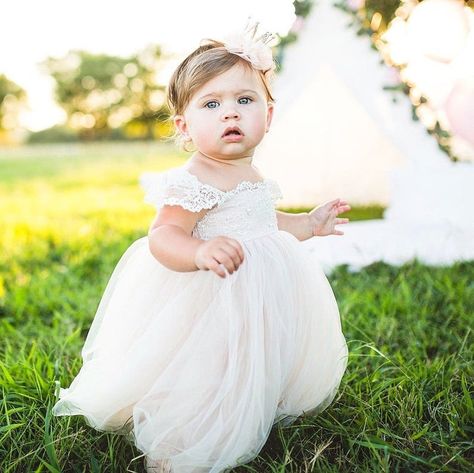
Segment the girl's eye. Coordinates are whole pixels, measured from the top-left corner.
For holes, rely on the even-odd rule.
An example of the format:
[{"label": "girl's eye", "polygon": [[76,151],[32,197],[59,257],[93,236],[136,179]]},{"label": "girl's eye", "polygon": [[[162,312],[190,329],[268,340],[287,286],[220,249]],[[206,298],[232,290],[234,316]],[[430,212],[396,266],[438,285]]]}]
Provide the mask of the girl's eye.
[{"label": "girl's eye", "polygon": [[253,100],[249,97],[242,97],[241,99],[247,100],[250,101],[246,103],[249,103]]},{"label": "girl's eye", "polygon": [[[212,106],[210,107],[208,106],[211,104],[217,104],[218,102],[214,100],[212,101],[210,101],[205,104],[204,107],[212,109],[217,107]],[[253,99],[249,97],[242,97],[238,99],[241,100],[248,100],[248,102],[244,102],[244,104],[247,104],[253,101]]]},{"label": "girl's eye", "polygon": [[209,101],[211,102],[207,102],[205,105],[206,108],[216,108],[214,107],[208,107],[208,105],[214,103],[218,103],[215,101]]}]

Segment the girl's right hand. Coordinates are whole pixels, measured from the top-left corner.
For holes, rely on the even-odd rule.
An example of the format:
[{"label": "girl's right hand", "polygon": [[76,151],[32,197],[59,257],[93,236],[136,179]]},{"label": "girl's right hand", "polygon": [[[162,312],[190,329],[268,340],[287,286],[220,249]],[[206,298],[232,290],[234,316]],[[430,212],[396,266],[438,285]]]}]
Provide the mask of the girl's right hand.
[{"label": "girl's right hand", "polygon": [[222,278],[226,278],[226,273],[223,267],[231,274],[238,269],[244,258],[244,253],[241,244],[236,240],[232,238],[224,236],[220,236],[204,241],[196,250],[194,262],[199,269],[213,271]]}]

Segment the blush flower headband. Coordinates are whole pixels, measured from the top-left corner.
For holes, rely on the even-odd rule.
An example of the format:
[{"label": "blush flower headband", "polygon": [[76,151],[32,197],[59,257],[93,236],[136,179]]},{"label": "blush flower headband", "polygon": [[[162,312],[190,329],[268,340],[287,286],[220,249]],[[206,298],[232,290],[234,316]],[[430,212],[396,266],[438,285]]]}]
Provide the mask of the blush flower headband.
[{"label": "blush flower headband", "polygon": [[243,32],[235,32],[227,35],[223,42],[225,47],[230,53],[235,54],[250,62],[254,68],[265,72],[274,70],[276,66],[273,60],[272,50],[268,43],[277,37],[275,34],[268,32],[256,37],[256,33],[258,28],[259,22],[252,23],[250,17]]}]

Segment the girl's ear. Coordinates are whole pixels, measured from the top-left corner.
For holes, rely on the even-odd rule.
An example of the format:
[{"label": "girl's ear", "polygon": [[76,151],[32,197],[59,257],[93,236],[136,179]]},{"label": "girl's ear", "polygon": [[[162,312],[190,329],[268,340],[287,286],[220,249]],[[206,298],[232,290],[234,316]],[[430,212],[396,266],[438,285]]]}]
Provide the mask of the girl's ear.
[{"label": "girl's ear", "polygon": [[267,133],[269,130],[270,126],[273,116],[274,106],[272,102],[268,102],[267,114],[267,118],[266,131]]},{"label": "girl's ear", "polygon": [[181,134],[186,134],[187,132],[187,125],[185,121],[184,115],[175,115],[174,118],[174,124]]}]

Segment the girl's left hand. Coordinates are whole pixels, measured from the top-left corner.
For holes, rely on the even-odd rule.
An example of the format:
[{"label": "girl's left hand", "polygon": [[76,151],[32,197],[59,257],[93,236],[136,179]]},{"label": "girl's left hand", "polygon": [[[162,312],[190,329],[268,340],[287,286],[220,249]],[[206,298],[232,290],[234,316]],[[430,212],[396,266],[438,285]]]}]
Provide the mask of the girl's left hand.
[{"label": "girl's left hand", "polygon": [[337,218],[338,215],[351,209],[350,205],[345,201],[338,198],[316,207],[308,213],[312,234],[314,236],[343,235],[344,232],[335,229],[335,225],[349,223],[349,218]]}]

